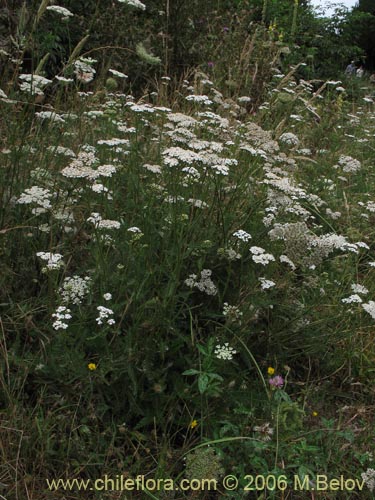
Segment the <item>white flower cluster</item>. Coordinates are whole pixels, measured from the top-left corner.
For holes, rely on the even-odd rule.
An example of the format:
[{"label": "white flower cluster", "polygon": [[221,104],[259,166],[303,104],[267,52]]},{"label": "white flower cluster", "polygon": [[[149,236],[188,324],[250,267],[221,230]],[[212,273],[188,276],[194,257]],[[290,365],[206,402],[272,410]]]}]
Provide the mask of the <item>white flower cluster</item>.
[{"label": "white flower cluster", "polygon": [[129,76],[123,73],[113,69],[109,69],[109,72],[113,74],[113,75],[118,77],[120,78],[127,79],[128,77]]},{"label": "white flower cluster", "polygon": [[280,262],[288,264],[291,268],[293,270],[297,269],[296,268],[295,264],[293,262],[289,257],[285,255],[281,255],[279,259],[280,259]]},{"label": "white flower cluster", "polygon": [[371,492],[374,491],[375,487],[375,470],[371,468],[367,468],[366,472],[361,473],[361,476],[366,485]]},{"label": "white flower cluster", "polygon": [[63,256],[60,254],[56,253],[56,254],[49,252],[37,252],[36,255],[42,260],[46,262],[46,266],[42,269],[42,272],[47,272],[53,270],[59,270],[64,264],[63,259],[62,261]]},{"label": "white flower cluster", "polygon": [[341,155],[339,158],[337,167],[335,168],[342,167],[343,172],[351,173],[355,173],[361,169],[361,165],[360,161],[349,156]]},{"label": "white flower cluster", "polygon": [[212,295],[213,296],[217,294],[217,289],[215,285],[211,279],[212,271],[208,269],[203,269],[200,274],[200,278],[195,274],[191,274],[188,279],[185,280],[185,284],[190,288],[197,288],[208,295]]},{"label": "white flower cluster", "polygon": [[161,174],[162,171],[160,166],[159,165],[149,164],[144,164],[143,167],[144,168],[150,172],[157,174]]},{"label": "white flower cluster", "polygon": [[29,74],[20,74],[19,79],[23,81],[20,85],[20,90],[28,93],[32,95],[44,95],[43,88],[50,83],[52,83],[52,81],[39,75]]},{"label": "white flower cluster", "polygon": [[343,298],[342,301],[344,304],[361,303],[362,303],[362,301],[361,297],[357,294],[352,294],[352,295],[346,298]]},{"label": "white flower cluster", "polygon": [[63,283],[59,290],[59,294],[61,295],[63,303],[68,304],[72,304],[77,305],[81,304],[84,298],[88,293],[90,288],[91,282],[91,278],[88,277],[82,278],[76,275],[65,278]]},{"label": "white flower cluster", "polygon": [[252,238],[250,234],[245,231],[241,229],[239,230],[237,230],[234,234],[233,232],[233,236],[244,242],[247,242]]},{"label": "white flower cluster", "polygon": [[92,180],[96,179],[99,175],[97,171],[92,168],[98,161],[93,151],[82,151],[78,153],[78,157],[73,159],[70,164],[61,171],[61,173],[64,177],[73,178],[87,178]]},{"label": "white flower cluster", "polygon": [[112,316],[113,316],[114,312],[110,309],[103,306],[98,306],[97,309],[99,311],[99,315],[96,319],[96,321],[98,325],[102,325],[104,321],[106,324],[111,325],[115,324],[115,321]]},{"label": "white flower cluster", "polygon": [[53,146],[49,146],[48,145],[47,150],[55,154],[61,154],[68,157],[74,157],[76,156],[74,152],[70,149],[62,146],[56,146],[58,147]]},{"label": "white flower cluster", "polygon": [[254,246],[253,246],[249,249],[252,254],[252,260],[256,263],[258,263],[264,266],[275,260],[274,256],[272,254],[266,253],[264,249],[260,247]]},{"label": "white flower cluster", "polygon": [[237,351],[233,348],[229,346],[229,343],[225,343],[224,345],[217,345],[216,344],[214,353],[218,359],[227,360],[231,360],[233,359],[233,355],[237,353]]},{"label": "white flower cluster", "polygon": [[373,319],[375,319],[375,302],[373,301],[369,301],[368,303],[362,304],[363,309],[368,313],[370,314]]},{"label": "white flower cluster", "polygon": [[91,65],[97,61],[93,59],[87,58],[82,57],[74,62],[74,73],[76,76],[77,80],[83,83],[88,83],[92,81],[95,77],[96,71]]},{"label": "white flower cluster", "polygon": [[352,291],[356,293],[365,295],[369,293],[369,290],[365,287],[363,285],[357,284],[352,284],[351,287]]},{"label": "white flower cluster", "polygon": [[58,114],[52,111],[43,111],[39,112],[36,112],[35,115],[38,119],[43,120],[50,120],[51,122],[60,123],[65,123],[65,120]]},{"label": "white flower cluster", "polygon": [[72,12],[65,8],[57,5],[47,6],[46,10],[52,11],[62,16],[63,19],[68,19],[68,18],[73,16],[74,15]]},{"label": "white flower cluster", "polygon": [[91,222],[98,229],[118,229],[121,227],[121,223],[117,221],[106,219],[102,219],[101,215],[98,213],[91,213],[91,215],[87,220],[87,222]]},{"label": "white flower cluster", "polygon": [[219,248],[217,252],[218,255],[225,258],[229,261],[233,261],[241,259],[241,254],[231,247],[228,247],[224,248]]},{"label": "white flower cluster", "polygon": [[223,305],[223,314],[229,321],[234,322],[240,322],[242,315],[243,317],[243,312],[241,312],[239,308],[236,306],[229,305],[226,301]]},{"label": "white flower cluster", "polygon": [[208,208],[209,205],[205,202],[199,199],[190,198],[186,201],[189,203],[194,207],[199,208]]},{"label": "white flower cluster", "polygon": [[146,5],[141,2],[138,0],[117,0],[121,3],[124,3],[128,5],[142,10],[146,10]]},{"label": "white flower cluster", "polygon": [[106,139],[98,140],[97,144],[100,145],[106,145],[111,147],[115,146],[124,145],[128,146],[130,144],[129,140],[125,139],[113,138],[111,139]]},{"label": "white flower cluster", "polygon": [[72,317],[70,313],[70,309],[69,309],[64,306],[59,306],[56,310],[56,312],[52,314],[52,317],[56,319],[52,325],[55,330],[59,330],[62,329],[64,330],[68,328],[68,323],[66,323],[66,321],[71,319]]},{"label": "white flower cluster", "polygon": [[186,97],[186,100],[192,102],[201,104],[205,105],[209,105],[213,104],[213,101],[209,99],[207,95],[190,95]]},{"label": "white flower cluster", "polygon": [[279,141],[289,146],[297,146],[299,145],[299,141],[298,137],[294,134],[289,132],[285,132],[279,137]]},{"label": "white flower cluster", "polygon": [[212,168],[215,172],[215,173],[220,175],[227,176],[229,173],[229,167],[225,165],[213,165],[209,168]]},{"label": "white flower cluster", "polygon": [[265,279],[267,278],[261,277],[257,279],[260,281],[262,290],[266,290],[271,288],[275,286],[277,284],[271,280],[269,280]]},{"label": "white flower cluster", "polygon": [[33,186],[25,190],[20,196],[17,201],[18,204],[36,204],[38,208],[35,208],[31,211],[36,215],[47,212],[45,210],[52,208],[51,204],[50,199],[52,195],[50,191],[46,189],[37,186]]}]

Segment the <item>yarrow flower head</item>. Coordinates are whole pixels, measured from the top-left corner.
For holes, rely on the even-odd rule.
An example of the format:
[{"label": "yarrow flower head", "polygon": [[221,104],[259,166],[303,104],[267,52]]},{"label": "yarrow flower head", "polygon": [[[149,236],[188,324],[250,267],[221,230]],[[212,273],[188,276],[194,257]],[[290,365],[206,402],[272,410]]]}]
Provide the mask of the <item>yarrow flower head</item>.
[{"label": "yarrow flower head", "polygon": [[368,468],[365,472],[361,473],[361,476],[366,485],[371,492],[373,492],[375,489],[375,470],[372,468]]},{"label": "yarrow flower head", "polygon": [[23,81],[20,85],[20,90],[28,93],[32,95],[44,95],[43,88],[50,83],[52,83],[52,81],[39,75],[31,74],[20,74],[19,79]]},{"label": "yarrow flower head", "polygon": [[272,254],[266,253],[264,249],[260,247],[254,246],[250,247],[250,251],[252,254],[252,260],[256,263],[258,263],[264,266],[275,260],[275,258]]},{"label": "yarrow flower head", "polygon": [[247,242],[252,238],[250,234],[245,231],[241,229],[239,230],[237,230],[234,234],[233,232],[233,236],[244,242]]},{"label": "yarrow flower head", "polygon": [[52,314],[52,317],[56,319],[52,325],[55,330],[59,330],[62,329],[64,330],[68,328],[68,323],[66,323],[66,321],[71,319],[72,317],[70,313],[70,309],[69,309],[64,306],[59,306],[56,310],[56,312]]},{"label": "yarrow flower head", "polygon": [[373,319],[375,319],[375,302],[373,301],[369,301],[368,303],[362,304],[362,308],[369,314],[370,314]]},{"label": "yarrow flower head", "polygon": [[33,209],[33,213],[36,215],[43,213],[48,209],[52,208],[51,201],[52,193],[47,189],[42,188],[37,186],[33,186],[25,190],[20,196],[17,201],[18,204],[34,204],[39,207]]},{"label": "yarrow flower head", "polygon": [[217,289],[211,278],[212,271],[208,269],[203,269],[200,274],[200,278],[195,274],[191,274],[188,279],[184,280],[186,285],[191,288],[197,288],[208,295],[217,295]]},{"label": "yarrow flower head", "polygon": [[294,134],[289,132],[285,132],[279,137],[279,141],[289,146],[297,146],[299,145],[299,141],[298,137]]},{"label": "yarrow flower head", "polygon": [[138,0],[117,0],[121,3],[123,3],[129,5],[129,6],[137,8],[141,10],[146,10],[146,5],[141,2]]},{"label": "yarrow flower head", "polygon": [[96,319],[96,321],[98,325],[102,325],[104,323],[103,322],[109,325],[111,325],[115,324],[115,321],[112,316],[113,316],[114,312],[110,309],[103,306],[98,306],[97,309],[99,313],[99,315]]},{"label": "yarrow flower head", "polygon": [[61,268],[64,264],[62,255],[57,253],[56,254],[49,252],[37,252],[36,255],[42,260],[46,262],[46,264],[44,268],[42,268],[42,272],[47,272],[53,270],[57,270]]},{"label": "yarrow flower head", "polygon": [[233,355],[237,353],[237,351],[233,348],[229,346],[229,343],[225,343],[224,345],[216,345],[214,353],[218,359],[227,360],[231,360],[233,359]]}]

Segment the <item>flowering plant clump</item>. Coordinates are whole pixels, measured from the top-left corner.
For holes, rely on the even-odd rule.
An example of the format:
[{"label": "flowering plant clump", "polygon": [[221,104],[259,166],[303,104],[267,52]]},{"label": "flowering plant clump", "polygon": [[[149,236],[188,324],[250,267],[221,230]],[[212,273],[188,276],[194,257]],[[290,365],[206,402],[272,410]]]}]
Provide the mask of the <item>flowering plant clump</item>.
[{"label": "flowering plant clump", "polygon": [[[23,12],[13,54],[0,54],[6,68],[0,94],[0,110],[7,119],[1,127],[0,167],[1,215],[1,349],[4,359],[5,419],[15,425],[2,427],[4,477],[33,476],[47,460],[56,478],[89,461],[93,478],[104,463],[108,473],[126,469],[134,477],[143,466],[147,482],[157,462],[174,476],[216,478],[230,473],[243,478],[243,459],[256,466],[258,475],[283,481],[283,472],[314,476],[322,469],[335,476],[338,462],[374,489],[372,463],[367,453],[374,421],[371,414],[375,307],[373,225],[375,212],[373,162],[374,112],[354,78],[344,94],[337,91],[340,82],[311,82],[316,65],[294,64],[307,50],[295,46],[301,39],[299,17],[304,5],[294,9],[294,33],[287,32],[278,2],[264,3],[262,26],[251,24],[251,12],[210,16],[213,3],[205,3],[203,15],[189,15],[189,2],[166,3],[163,12],[137,0],[110,1],[99,23],[84,16],[96,2],[74,2],[74,13],[46,1]],[[173,72],[180,45],[174,43],[176,29],[185,48],[184,81]],[[22,74],[14,58],[25,55],[31,72]],[[22,441],[21,457],[14,429],[32,438]],[[112,21],[110,40],[97,30]],[[185,44],[185,33],[195,33],[195,44]],[[81,23],[92,35],[78,38]],[[24,482],[18,482],[19,499],[30,495],[21,491]],[[201,52],[201,64],[188,65]],[[270,16],[279,22],[266,28]]]}]

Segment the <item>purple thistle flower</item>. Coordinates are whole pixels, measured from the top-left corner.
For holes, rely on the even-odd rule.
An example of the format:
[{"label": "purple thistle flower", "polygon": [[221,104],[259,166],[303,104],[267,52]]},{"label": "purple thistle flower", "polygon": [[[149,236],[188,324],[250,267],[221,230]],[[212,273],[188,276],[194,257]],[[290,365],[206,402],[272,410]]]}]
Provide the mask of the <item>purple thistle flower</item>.
[{"label": "purple thistle flower", "polygon": [[213,68],[214,66],[214,62],[213,61],[209,61],[208,60],[207,65],[209,68]]},{"label": "purple thistle flower", "polygon": [[275,376],[269,379],[269,385],[275,388],[282,388],[284,384],[284,380],[282,376],[278,375]]}]

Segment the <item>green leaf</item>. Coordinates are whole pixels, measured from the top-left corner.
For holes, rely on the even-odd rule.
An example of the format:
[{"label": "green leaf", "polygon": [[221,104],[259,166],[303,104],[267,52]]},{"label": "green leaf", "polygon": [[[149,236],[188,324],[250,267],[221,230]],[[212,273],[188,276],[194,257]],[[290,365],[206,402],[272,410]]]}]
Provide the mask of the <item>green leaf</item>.
[{"label": "green leaf", "polygon": [[188,376],[193,375],[198,375],[200,372],[198,370],[194,369],[190,369],[185,371],[181,374],[184,375]]},{"label": "green leaf", "polygon": [[204,373],[200,375],[198,379],[198,387],[200,394],[203,394],[206,390],[208,385],[209,379],[208,375]]}]

